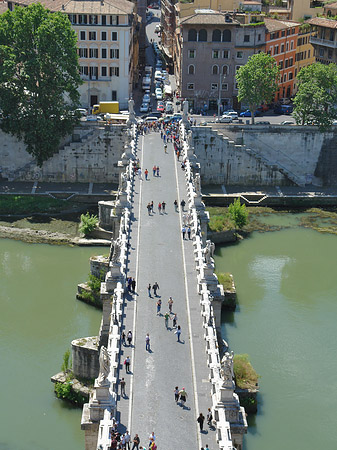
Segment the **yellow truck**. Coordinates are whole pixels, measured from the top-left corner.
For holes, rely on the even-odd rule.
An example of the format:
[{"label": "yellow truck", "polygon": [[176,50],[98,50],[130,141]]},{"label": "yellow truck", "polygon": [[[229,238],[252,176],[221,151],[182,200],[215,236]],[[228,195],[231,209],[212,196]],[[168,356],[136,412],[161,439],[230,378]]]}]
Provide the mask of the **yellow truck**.
[{"label": "yellow truck", "polygon": [[93,114],[104,114],[108,113],[111,114],[118,114],[119,112],[119,102],[115,101],[111,102],[100,102],[99,105],[94,105],[93,108]]}]

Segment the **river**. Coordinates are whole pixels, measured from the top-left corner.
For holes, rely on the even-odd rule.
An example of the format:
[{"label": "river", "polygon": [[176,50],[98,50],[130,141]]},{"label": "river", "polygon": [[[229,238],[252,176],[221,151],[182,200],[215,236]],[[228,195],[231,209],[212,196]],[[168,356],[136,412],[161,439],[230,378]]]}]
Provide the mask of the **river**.
[{"label": "river", "polygon": [[1,282],[0,299],[1,303],[0,326],[1,393],[0,434],[0,450],[84,450],[84,433],[80,428],[81,414],[82,410],[68,405],[55,397],[50,377],[60,371],[64,352],[71,348],[70,343],[75,338],[98,334],[101,317],[101,312],[75,299],[77,283],[87,280],[89,271],[89,256],[103,253],[100,248],[76,248],[38,244],[30,244],[3,239],[0,243],[0,276]]},{"label": "river", "polygon": [[250,237],[234,245],[218,247],[216,251],[216,266],[218,271],[233,273],[236,284],[239,304],[235,313],[222,313],[222,332],[234,353],[248,353],[253,366],[261,377],[259,381],[260,387],[258,414],[249,418],[249,429],[245,441],[245,450],[304,450],[322,448],[331,450],[336,448],[337,436],[336,418],[337,362],[336,356],[337,338],[336,328],[337,306],[337,270],[336,266],[337,236],[296,226],[296,215],[288,215],[288,221],[283,214],[282,223],[293,227],[278,231],[263,233],[253,232]]}]

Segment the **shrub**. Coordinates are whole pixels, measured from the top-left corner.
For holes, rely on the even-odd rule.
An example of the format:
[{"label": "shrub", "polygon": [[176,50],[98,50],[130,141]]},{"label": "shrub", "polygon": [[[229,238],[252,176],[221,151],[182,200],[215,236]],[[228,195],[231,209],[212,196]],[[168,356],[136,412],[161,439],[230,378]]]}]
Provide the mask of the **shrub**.
[{"label": "shrub", "polygon": [[79,229],[85,236],[88,236],[96,227],[98,223],[98,219],[96,215],[92,215],[88,212],[84,215],[83,213],[81,216],[81,223]]},{"label": "shrub", "polygon": [[61,367],[61,370],[65,373],[69,370],[70,366],[70,350],[68,350],[64,353],[63,358],[63,363]]},{"label": "shrub", "polygon": [[234,355],[234,372],[236,384],[239,388],[246,389],[251,389],[255,388],[258,381],[259,376],[253,368],[250,362],[249,363],[249,358],[247,354],[243,354],[239,355]]},{"label": "shrub", "polygon": [[224,289],[228,291],[233,289],[232,282],[232,278],[230,273],[221,273],[216,272],[216,274],[218,278],[219,283],[223,285]]},{"label": "shrub", "polygon": [[89,276],[89,280],[87,284],[93,293],[94,294],[98,294],[100,293],[101,283],[101,278],[97,277],[94,275],[90,274]]},{"label": "shrub", "polygon": [[248,220],[248,211],[246,210],[246,206],[245,204],[241,205],[240,200],[238,197],[237,199],[235,199],[233,203],[229,205],[228,210],[229,215],[235,226],[237,228],[241,229],[247,224]]},{"label": "shrub", "polygon": [[72,383],[71,381],[67,381],[66,383],[61,383],[59,382],[55,383],[55,387],[54,388],[57,398],[67,400],[77,405],[83,405],[86,400],[84,396],[80,394],[80,393],[73,390]]}]

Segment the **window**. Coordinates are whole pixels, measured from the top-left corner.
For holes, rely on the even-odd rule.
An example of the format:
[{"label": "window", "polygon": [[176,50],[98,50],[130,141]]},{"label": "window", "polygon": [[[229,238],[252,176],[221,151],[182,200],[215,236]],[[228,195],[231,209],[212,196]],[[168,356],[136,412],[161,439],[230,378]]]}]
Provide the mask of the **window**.
[{"label": "window", "polygon": [[229,73],[229,66],[225,65],[223,66],[222,67],[222,74],[224,75],[228,75]]},{"label": "window", "polygon": [[235,83],[234,89],[237,90],[238,90],[238,83]]},{"label": "window", "polygon": [[188,83],[187,86],[187,90],[194,90],[194,83]]},{"label": "window", "polygon": [[86,32],[84,31],[80,31],[80,40],[86,40]]},{"label": "window", "polygon": [[283,68],[283,60],[279,62],[279,67],[281,71]]},{"label": "window", "polygon": [[287,76],[286,72],[283,76],[283,82],[286,82],[287,80]]},{"label": "window", "polygon": [[101,23],[102,25],[106,25],[106,15],[102,15],[101,18]]},{"label": "window", "polygon": [[106,77],[107,75],[107,68],[106,66],[102,66],[101,69],[101,75],[102,77]]},{"label": "window", "polygon": [[114,76],[119,77],[119,67],[113,67],[115,66],[109,68],[111,69],[109,71],[110,77]]},{"label": "window", "polygon": [[293,58],[292,56],[289,60],[289,67],[293,66]]},{"label": "window", "polygon": [[97,24],[98,22],[98,16],[96,15],[89,15],[89,24]]},{"label": "window", "polygon": [[320,57],[324,57],[324,48],[319,48],[319,55]]},{"label": "window", "polygon": [[86,48],[79,48],[78,51],[79,57],[82,58],[87,58],[88,56],[88,49]]},{"label": "window", "polygon": [[245,35],[244,38],[244,42],[250,42],[250,36],[249,35]]},{"label": "window", "polygon": [[78,23],[81,24],[87,24],[87,15],[85,14],[80,14],[78,17]]},{"label": "window", "polygon": [[281,33],[281,37],[284,37],[285,35],[285,31],[284,29]]},{"label": "window", "polygon": [[281,53],[284,53],[284,44],[281,44]]},{"label": "window", "polygon": [[188,66],[188,74],[190,75],[194,75],[195,73],[195,66],[192,64]]},{"label": "window", "polygon": [[218,50],[212,50],[212,58],[214,59],[218,59],[220,56],[220,51]]},{"label": "window", "polygon": [[98,77],[98,67],[96,66],[91,66],[89,72],[91,80],[92,79],[97,79]]},{"label": "window", "polygon": [[221,90],[226,91],[228,90],[228,84],[226,83],[222,83],[221,86]]},{"label": "window", "polygon": [[295,34],[295,28],[294,28],[291,30],[292,34]]},{"label": "window", "polygon": [[290,35],[290,31],[292,30],[288,29],[287,29],[286,33],[288,37]]},{"label": "window", "polygon": [[231,42],[231,31],[229,30],[224,30],[223,32],[222,41],[225,42]]},{"label": "window", "polygon": [[80,66],[80,74],[84,76],[88,76],[88,67],[86,66]]},{"label": "window", "polygon": [[89,31],[89,40],[96,40],[96,32],[94,31]]},{"label": "window", "polygon": [[290,48],[292,51],[294,47],[294,43],[293,39],[290,43]]},{"label": "window", "polygon": [[188,41],[192,42],[197,41],[197,31],[194,29],[190,29],[188,32]]},{"label": "window", "polygon": [[287,58],[285,61],[285,68],[288,68],[289,62]]},{"label": "window", "polygon": [[90,48],[89,51],[89,57],[92,58],[98,58],[98,49],[96,48]]},{"label": "window", "polygon": [[289,80],[292,80],[293,78],[293,73],[291,72],[289,72]]},{"label": "window", "polygon": [[117,101],[117,91],[113,90],[112,92],[112,96],[111,100],[113,101]]},{"label": "window", "polygon": [[310,58],[311,50],[308,50],[308,60]]},{"label": "window", "polygon": [[218,83],[211,83],[211,90],[218,90]]},{"label": "window", "polygon": [[286,51],[289,51],[289,42],[286,42]]},{"label": "window", "polygon": [[110,18],[110,25],[118,25],[119,23],[119,19],[118,15],[111,15]]},{"label": "window", "polygon": [[236,56],[237,59],[242,59],[243,57],[243,52],[241,51],[237,51]]},{"label": "window", "polygon": [[205,29],[201,29],[198,34],[198,41],[201,42],[207,42],[207,31]]},{"label": "window", "polygon": [[104,31],[102,31],[101,34],[101,39],[102,41],[106,41],[107,39],[107,33]]},{"label": "window", "polygon": [[221,42],[221,31],[219,29],[215,29],[214,31],[213,29],[212,38],[212,42]]},{"label": "window", "polygon": [[229,59],[230,55],[230,54],[229,50],[223,50],[223,58],[225,59]]},{"label": "window", "polygon": [[68,17],[70,21],[72,24],[76,24],[76,15],[72,14],[69,14]]},{"label": "window", "polygon": [[111,35],[112,36],[111,39],[112,41],[116,41],[118,40],[118,36],[117,32],[115,32],[113,31]]},{"label": "window", "polygon": [[218,73],[218,69],[219,69],[217,65],[213,65],[212,70],[212,75],[217,75]]},{"label": "window", "polygon": [[274,55],[277,55],[278,54],[279,46],[277,45],[275,45],[274,50]]},{"label": "window", "polygon": [[235,68],[235,74],[241,66],[240,65],[236,65]]},{"label": "window", "polygon": [[111,48],[110,51],[110,59],[119,59],[119,49],[113,48]]},{"label": "window", "polygon": [[332,49],[328,49],[328,59],[332,59],[333,55],[333,50]]},{"label": "window", "polygon": [[102,48],[101,51],[101,57],[102,59],[106,59],[107,57],[107,50],[106,48]]},{"label": "window", "polygon": [[196,52],[195,50],[188,50],[188,57],[191,58],[195,58]]},{"label": "window", "polygon": [[261,41],[261,34],[258,34],[258,41]]},{"label": "window", "polygon": [[295,78],[297,75],[297,68],[295,68]]}]

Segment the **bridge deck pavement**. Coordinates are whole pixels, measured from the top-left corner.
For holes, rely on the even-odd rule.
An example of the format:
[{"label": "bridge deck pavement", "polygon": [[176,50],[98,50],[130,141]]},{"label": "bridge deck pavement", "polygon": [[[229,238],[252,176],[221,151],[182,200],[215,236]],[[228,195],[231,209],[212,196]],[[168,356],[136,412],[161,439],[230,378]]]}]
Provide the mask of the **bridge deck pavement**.
[{"label": "bridge deck pavement", "polygon": [[[158,132],[151,132],[148,136],[140,137],[138,154],[143,172],[147,168],[149,172],[149,180],[136,181],[133,208],[134,214],[131,233],[131,250],[129,264],[129,276],[135,277],[137,282],[136,294],[128,299],[125,311],[125,332],[132,329],[134,338],[132,347],[124,346],[121,361],[127,356],[131,356],[131,374],[126,374],[122,363],[120,369],[120,376],[125,378],[127,385],[125,398],[119,398],[118,405],[120,428],[122,432],[127,428],[133,437],[136,432],[140,435],[141,445],[148,446],[148,436],[154,430],[159,450],[170,450],[174,448],[184,448],[184,450],[195,450],[208,443],[210,450],[217,448],[215,431],[209,429],[205,420],[204,433],[200,434],[196,420],[200,411],[206,416],[207,408],[211,406],[209,371],[207,365],[196,276],[194,268],[192,241],[182,240],[181,231],[181,213],[174,210],[173,200],[186,199],[186,189],[184,175],[177,163],[172,144],[168,144],[168,153],[164,154],[164,148]],[[168,308],[168,300],[171,295],[174,301],[173,310],[178,315],[178,324],[182,327],[181,343],[178,343],[170,320],[168,330],[165,326],[164,315]],[[184,387],[189,395],[185,408],[174,403],[174,386]],[[148,297],[147,287],[150,282],[152,286],[156,280],[159,285],[158,297]],[[145,335],[150,333],[151,345],[151,352],[145,351]],[[157,205],[164,200],[167,205],[165,214],[159,214]],[[153,215],[149,216],[146,205],[153,200],[155,206]],[[160,165],[160,177],[154,177],[151,170],[154,165]],[[156,302],[160,297],[162,301],[161,315],[156,315]]]}]

